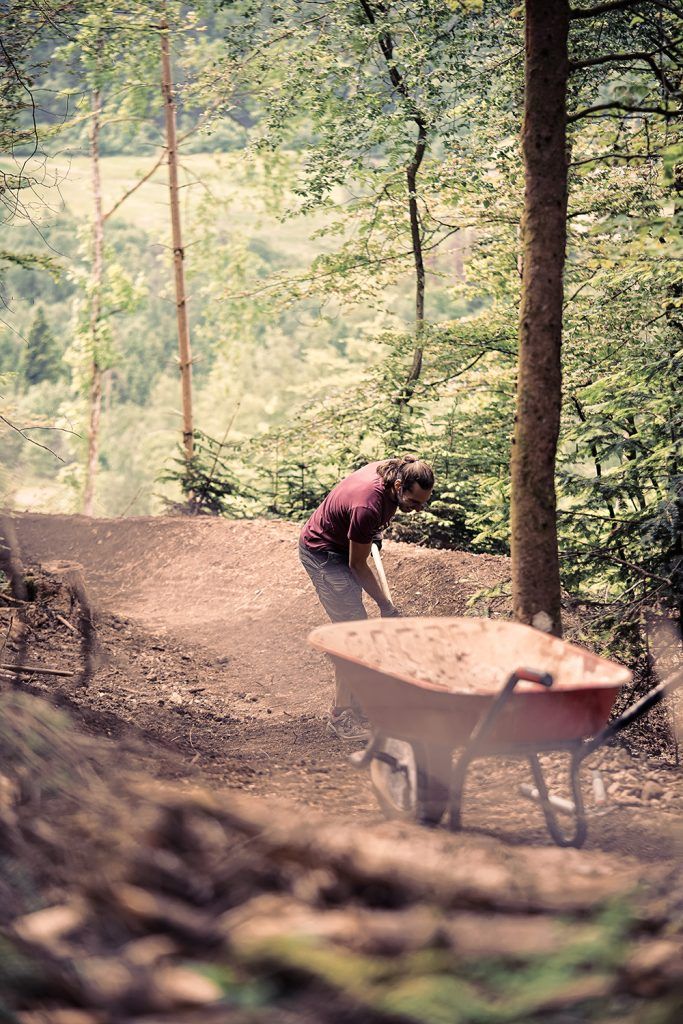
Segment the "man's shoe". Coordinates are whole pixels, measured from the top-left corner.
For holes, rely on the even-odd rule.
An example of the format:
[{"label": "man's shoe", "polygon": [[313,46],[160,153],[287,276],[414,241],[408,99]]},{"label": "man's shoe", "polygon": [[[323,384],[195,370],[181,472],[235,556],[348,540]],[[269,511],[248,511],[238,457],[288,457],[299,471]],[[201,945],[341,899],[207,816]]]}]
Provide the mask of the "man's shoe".
[{"label": "man's shoe", "polygon": [[343,741],[367,741],[371,734],[368,724],[360,720],[351,707],[340,711],[332,709],[328,715],[327,730]]}]

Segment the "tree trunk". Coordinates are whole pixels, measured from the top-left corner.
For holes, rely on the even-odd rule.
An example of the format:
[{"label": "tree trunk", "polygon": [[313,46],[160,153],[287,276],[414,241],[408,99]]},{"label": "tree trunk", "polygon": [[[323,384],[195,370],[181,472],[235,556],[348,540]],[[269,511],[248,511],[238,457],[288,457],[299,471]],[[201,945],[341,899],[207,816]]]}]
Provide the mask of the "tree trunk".
[{"label": "tree trunk", "polygon": [[90,132],[90,144],[94,208],[93,219],[93,258],[91,274],[90,337],[92,353],[90,391],[90,410],[89,437],[83,507],[85,514],[91,516],[94,510],[95,482],[98,464],[102,394],[102,374],[100,362],[98,331],[101,314],[101,295],[103,271],[104,225],[102,209],[101,182],[99,156],[99,138],[102,107],[100,90],[95,90],[92,95],[92,118]]},{"label": "tree trunk", "polygon": [[[400,423],[402,410],[409,405],[422,369],[424,332],[425,282],[426,278],[424,265],[422,235],[417,197],[417,177],[427,148],[427,128],[426,119],[411,98],[405,81],[395,61],[393,36],[386,30],[379,35],[379,46],[386,63],[392,87],[408,102],[410,109],[410,119],[416,124],[418,131],[414,153],[406,169],[406,177],[409,220],[416,281],[415,304],[415,345],[412,364],[404,385],[396,401],[398,408],[397,427]],[[361,0],[361,6],[370,25],[376,25],[375,13],[369,0]]]},{"label": "tree trunk", "polygon": [[183,428],[182,433],[185,458],[189,460],[193,453],[192,380],[192,362],[184,270],[184,251],[182,241],[179,200],[176,112],[171,69],[168,25],[163,24],[161,35],[162,69],[162,90],[164,102],[166,134],[168,155],[172,242],[174,265],[180,374],[181,380]]},{"label": "tree trunk", "polygon": [[525,202],[522,226],[523,258],[517,402],[511,464],[511,535],[513,606],[516,619],[561,636],[560,582],[556,516],[555,463],[561,408],[561,342],[567,199],[566,114],[568,10],[567,0],[526,0],[525,110],[522,142],[525,171]]},{"label": "tree trunk", "polygon": [[[683,331],[683,318],[680,305],[673,301],[667,307],[666,316],[671,334],[670,358],[672,366],[678,369],[671,383],[671,405],[669,409],[671,452],[669,463],[669,485],[673,499],[673,541],[671,547],[671,576],[674,604],[678,612],[678,626],[683,640],[683,479],[680,455],[681,449],[681,425],[680,396],[683,390],[683,375],[680,358],[677,353]],[[673,189],[676,213],[683,211],[683,161],[674,166]],[[683,296],[683,284],[679,280],[671,287],[671,298],[679,301]]]},{"label": "tree trunk", "polygon": [[407,405],[411,399],[422,368],[425,294],[425,271],[422,248],[422,238],[417,195],[417,176],[425,153],[427,140],[425,123],[420,116],[416,114],[415,119],[418,129],[418,136],[413,158],[406,170],[406,175],[408,190],[409,215],[416,281],[415,306],[415,328],[416,344],[413,355],[413,361],[401,400],[401,405]]}]

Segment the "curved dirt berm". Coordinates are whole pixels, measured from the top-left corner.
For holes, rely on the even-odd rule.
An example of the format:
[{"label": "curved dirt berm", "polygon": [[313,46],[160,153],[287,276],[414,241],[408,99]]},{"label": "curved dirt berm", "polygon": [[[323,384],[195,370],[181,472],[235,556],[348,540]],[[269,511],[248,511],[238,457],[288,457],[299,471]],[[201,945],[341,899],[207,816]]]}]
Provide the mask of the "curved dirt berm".
[{"label": "curved dirt berm", "polygon": [[[25,560],[41,562],[63,559],[80,562],[91,594],[103,609],[135,621],[152,632],[204,647],[206,651],[226,660],[225,688],[242,690],[260,686],[299,709],[304,705],[326,707],[330,700],[331,672],[325,659],[309,649],[306,638],[311,629],[327,620],[297,556],[298,526],[284,521],[231,521],[209,518],[151,517],[94,520],[86,517],[25,514],[14,517]],[[506,558],[427,549],[387,542],[383,558],[396,603],[408,614],[464,615],[471,596],[506,579],[509,564]]]}]

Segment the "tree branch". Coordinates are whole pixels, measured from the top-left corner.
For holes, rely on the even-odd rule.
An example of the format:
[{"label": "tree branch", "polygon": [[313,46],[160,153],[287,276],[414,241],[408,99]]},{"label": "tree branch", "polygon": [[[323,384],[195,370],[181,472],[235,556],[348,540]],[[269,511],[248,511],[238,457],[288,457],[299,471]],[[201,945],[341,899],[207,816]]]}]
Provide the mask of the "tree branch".
[{"label": "tree branch", "polygon": [[662,154],[658,151],[646,151],[646,152],[631,154],[616,152],[612,152],[575,161],[571,161],[568,166],[574,168],[589,164],[593,164],[609,160],[613,160],[625,162],[629,162],[641,160],[644,161],[658,158]]},{"label": "tree branch", "polygon": [[636,107],[617,101],[611,101],[575,111],[567,115],[567,123],[574,123],[582,118],[604,110],[614,109],[633,114],[653,114],[661,116],[667,120],[672,120],[683,115],[683,110],[677,109],[669,109],[658,107]]},{"label": "tree branch", "polygon": [[119,199],[102,217],[103,222],[106,222],[123,203],[142,186],[145,182],[149,180],[161,165],[167,153],[167,147],[164,146],[161,153],[156,161],[147,173],[134,185],[122,195]]},{"label": "tree branch", "polygon": [[635,51],[622,53],[612,53],[577,61],[570,61],[569,69],[570,73],[576,70],[602,65],[608,63],[625,62],[639,60],[646,62],[657,79],[670,93],[675,93],[676,89],[674,85],[657,63],[655,59],[658,51]]},{"label": "tree branch", "polygon": [[654,56],[654,52],[636,51],[630,52],[605,54],[595,57],[579,60],[570,60],[569,67],[570,72],[577,70],[612,62],[651,58]]},{"label": "tree branch", "polygon": [[39,443],[24,433],[24,431],[0,414],[0,420],[6,424],[22,436],[22,438],[32,444],[49,452],[60,461],[65,462],[58,454],[48,447]]},{"label": "tree branch", "polygon": [[616,11],[627,10],[641,3],[646,2],[661,9],[669,11],[676,14],[680,13],[674,4],[666,2],[666,0],[605,0],[607,1],[589,8],[570,8],[569,14],[570,20],[580,20],[593,18],[604,14],[608,14]]}]

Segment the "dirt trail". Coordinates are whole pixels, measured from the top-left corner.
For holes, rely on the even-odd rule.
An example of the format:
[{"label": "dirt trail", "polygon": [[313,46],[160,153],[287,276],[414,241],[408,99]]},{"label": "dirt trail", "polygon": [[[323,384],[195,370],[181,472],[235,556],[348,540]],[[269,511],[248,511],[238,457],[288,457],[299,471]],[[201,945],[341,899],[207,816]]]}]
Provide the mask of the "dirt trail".
[{"label": "dirt trail", "polygon": [[[479,761],[472,770],[464,812],[469,831],[456,835],[382,821],[366,776],[354,772],[347,763],[348,748],[325,733],[323,717],[332,695],[332,672],[325,659],[308,648],[305,636],[325,618],[296,556],[297,527],[285,522],[232,522],[212,519],[150,518],[107,520],[26,514],[15,517],[25,562],[76,561],[82,565],[89,589],[102,611],[100,630],[104,661],[91,688],[68,696],[91,729],[116,737],[130,727],[174,754],[169,763],[159,754],[157,773],[182,778],[194,776],[213,786],[243,789],[298,808],[306,807],[359,822],[385,836],[451,851],[456,855],[511,864],[512,848],[518,869],[533,871],[541,846],[551,846],[538,809],[518,798],[517,787],[528,775],[525,765]],[[674,857],[683,813],[683,783],[678,769],[631,759],[623,750],[610,749],[597,756],[591,767],[601,767],[610,792],[609,812],[592,817],[587,849],[571,853],[553,852],[575,880],[629,874],[639,862]],[[466,614],[472,597],[508,578],[508,562],[504,558],[424,549],[388,543],[383,557],[396,599],[406,614]],[[77,656],[74,637],[65,631],[60,640],[62,660]],[[37,640],[32,660],[55,661],[54,638],[44,650]],[[481,608],[496,615],[504,606],[500,600]]]},{"label": "dirt trail", "polygon": [[[321,713],[330,703],[332,674],[325,659],[308,648],[306,635],[326,619],[297,557],[297,527],[287,522],[233,522],[215,519],[147,518],[119,520],[92,520],[82,517],[28,515],[17,517],[18,536],[28,559],[43,562],[64,558],[80,562],[95,600],[106,611],[129,618],[155,634],[189,644],[223,661],[221,688],[225,695],[255,688],[270,695],[283,708]],[[439,552],[388,543],[384,557],[399,604],[408,614],[464,614],[471,594],[506,577],[507,559],[452,552]]]}]

